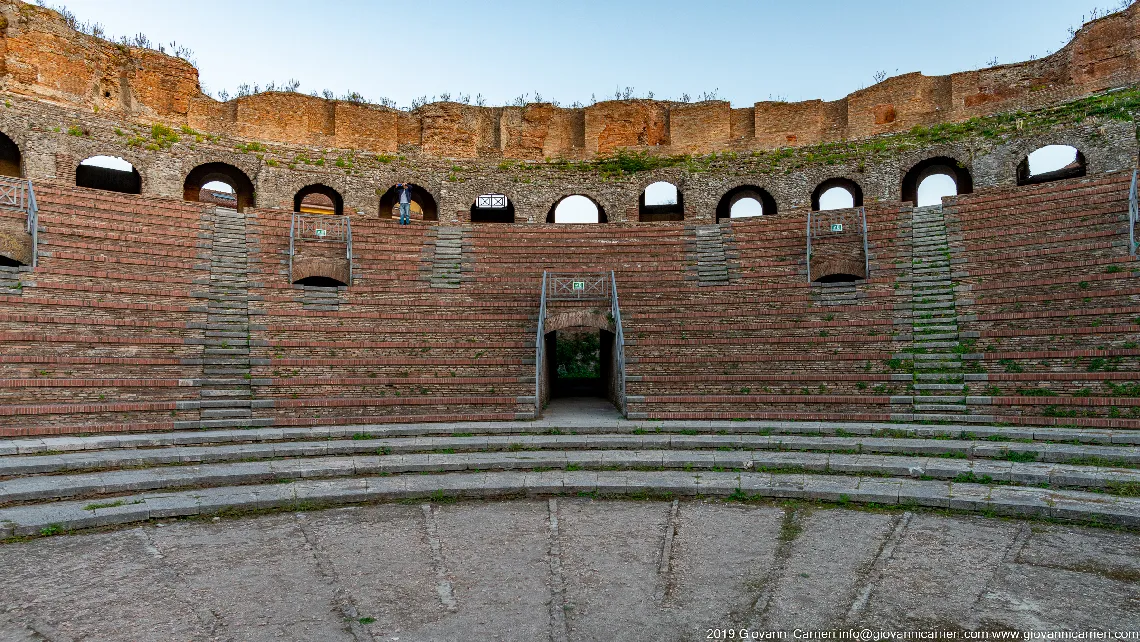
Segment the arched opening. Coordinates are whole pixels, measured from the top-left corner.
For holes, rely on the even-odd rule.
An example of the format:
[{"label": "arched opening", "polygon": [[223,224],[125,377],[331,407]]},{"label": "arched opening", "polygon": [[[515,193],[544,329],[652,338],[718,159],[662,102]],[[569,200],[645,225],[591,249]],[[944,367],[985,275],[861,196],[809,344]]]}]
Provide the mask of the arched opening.
[{"label": "arched opening", "polygon": [[336,278],[325,276],[308,276],[308,277],[297,279],[293,282],[294,284],[312,287],[329,288],[333,288],[347,286],[347,284]]},{"label": "arched opening", "polygon": [[639,221],[645,222],[684,221],[684,210],[683,193],[673,184],[663,181],[659,181],[648,185],[639,198]]},{"label": "arched opening", "polygon": [[853,274],[839,273],[834,274],[829,274],[816,279],[815,282],[822,283],[851,283],[863,280],[864,278]]},{"label": "arched opening", "polygon": [[[241,169],[226,163],[214,162],[197,166],[188,175],[184,184],[184,200],[198,202],[213,202],[242,211],[246,208],[254,205],[254,189],[252,181]],[[233,201],[217,196],[219,194],[228,194],[232,196]],[[208,200],[216,197],[219,200]]]},{"label": "arched opening", "polygon": [[585,224],[594,223],[606,223],[607,219],[604,209],[593,199],[584,195],[577,194],[564,197],[555,202],[548,213],[547,223]]},{"label": "arched opening", "polygon": [[0,133],[0,175],[14,177],[22,177],[22,167],[21,154],[18,146],[13,140],[3,133]]},{"label": "arched opening", "polygon": [[319,183],[306,186],[297,192],[294,198],[294,212],[314,214],[343,215],[343,198],[336,190],[328,186]]},{"label": "arched opening", "polygon": [[[408,183],[411,189],[410,202],[410,211],[412,220],[438,221],[438,209],[434,197],[424,188],[413,183]],[[382,196],[380,200],[379,211],[380,218],[399,219],[399,197],[397,188],[394,184]]]},{"label": "arched opening", "polygon": [[911,202],[920,207],[941,204],[942,197],[972,193],[972,177],[968,169],[955,159],[948,157],[934,157],[919,162],[907,172],[903,179],[901,189],[901,201]]},{"label": "arched opening", "polygon": [[130,162],[118,157],[99,155],[83,160],[76,169],[76,186],[81,187],[130,194],[141,194],[141,178],[138,172]]},{"label": "arched opening", "polygon": [[863,194],[859,185],[850,179],[844,178],[832,178],[820,184],[814,191],[812,195],[812,209],[816,211],[852,208],[863,206]]},{"label": "arched opening", "polygon": [[478,196],[470,209],[470,219],[472,223],[515,223],[515,208],[509,198],[501,194],[484,194]]},{"label": "arched opening", "polygon": [[1067,145],[1047,145],[1034,151],[1021,161],[1017,168],[1017,185],[1024,185],[1035,184],[1083,176],[1086,174],[1086,160],[1083,154],[1074,147]]},{"label": "arched opening", "polygon": [[742,185],[728,191],[720,200],[716,209],[716,220],[735,218],[744,218],[767,215],[774,215],[777,211],[777,206],[773,197],[764,189],[750,185]]}]

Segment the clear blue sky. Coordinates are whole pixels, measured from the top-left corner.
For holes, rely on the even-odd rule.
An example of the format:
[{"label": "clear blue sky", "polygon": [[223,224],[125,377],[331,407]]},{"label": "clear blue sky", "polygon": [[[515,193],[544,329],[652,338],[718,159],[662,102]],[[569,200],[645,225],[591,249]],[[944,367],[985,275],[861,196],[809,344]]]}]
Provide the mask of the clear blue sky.
[{"label": "clear blue sky", "polygon": [[586,0],[421,0],[417,2],[346,0],[198,0],[192,3],[161,0],[48,0],[49,5],[64,4],[82,20],[100,22],[111,36],[145,33],[152,41],[176,41],[194,50],[203,84],[208,90],[234,92],[238,85],[299,79],[302,91],[329,89],[339,94],[354,90],[373,100],[385,95],[404,107],[420,95],[483,93],[489,104],[505,104],[524,93],[563,102],[611,99],[616,88],[632,86],[639,97],[652,90],[659,99],[713,92],[741,107],[771,97],[789,100],[834,99],[872,83],[875,72],[943,74],[981,67],[995,57],[1003,64],[1058,50],[1093,8],[1119,7],[1120,0],[800,0],[714,0],[710,2]]}]

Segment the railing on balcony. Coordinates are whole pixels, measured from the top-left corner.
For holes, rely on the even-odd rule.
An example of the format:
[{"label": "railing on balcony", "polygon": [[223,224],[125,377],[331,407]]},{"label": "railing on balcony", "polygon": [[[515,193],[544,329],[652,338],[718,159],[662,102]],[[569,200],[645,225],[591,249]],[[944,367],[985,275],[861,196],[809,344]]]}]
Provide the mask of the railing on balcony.
[{"label": "railing on balcony", "polygon": [[807,220],[807,271],[808,283],[812,282],[811,262],[813,238],[822,238],[830,235],[845,234],[854,231],[861,234],[865,261],[865,277],[870,278],[866,217],[864,206],[854,208],[809,212]]},{"label": "railing on balcony", "polygon": [[352,261],[353,255],[351,221],[349,216],[345,215],[341,216],[293,212],[290,230],[289,261],[290,282],[292,280],[293,260],[298,242],[312,242],[343,243],[346,247],[346,257],[348,261],[349,286],[352,282],[353,274]]},{"label": "railing on balcony", "polygon": [[611,292],[612,272],[596,273],[543,273],[549,276],[549,289],[548,298],[553,301],[562,300],[607,300],[611,298]]},{"label": "railing on balcony", "polygon": [[1138,210],[1138,170],[1134,170],[1130,189],[1129,202],[1129,242],[1130,256],[1136,256],[1138,248],[1136,238],[1136,226],[1140,218],[1140,210]]},{"label": "railing on balcony", "polygon": [[5,177],[0,177],[0,208],[22,211],[26,213],[26,231],[32,238],[32,267],[36,267],[38,263],[38,211],[33,186],[31,180]]}]

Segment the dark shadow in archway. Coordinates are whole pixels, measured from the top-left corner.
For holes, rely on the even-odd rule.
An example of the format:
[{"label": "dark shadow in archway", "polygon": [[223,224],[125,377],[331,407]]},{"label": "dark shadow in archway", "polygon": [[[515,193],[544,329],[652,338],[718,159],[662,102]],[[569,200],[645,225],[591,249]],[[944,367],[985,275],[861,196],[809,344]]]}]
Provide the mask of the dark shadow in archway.
[{"label": "dark shadow in archway", "polygon": [[716,218],[718,222],[724,219],[730,219],[732,207],[735,203],[743,199],[752,198],[760,202],[763,216],[769,216],[777,213],[777,206],[775,200],[767,191],[762,188],[751,185],[742,185],[728,191],[720,200],[716,209]]},{"label": "dark shadow in archway", "polygon": [[546,335],[547,374],[551,398],[586,397],[609,398],[612,384],[614,333],[602,329],[582,327],[550,331]]},{"label": "dark shadow in archway", "polygon": [[905,202],[918,203],[918,188],[925,179],[933,175],[940,174],[950,176],[956,186],[957,194],[967,194],[972,193],[973,189],[972,177],[968,169],[954,158],[943,156],[929,158],[922,161],[913,166],[904,176],[901,187],[901,200]]},{"label": "dark shadow in archway", "polygon": [[[76,186],[81,187],[128,194],[141,194],[141,177],[132,164],[130,171],[98,166],[80,164],[76,169]],[[116,157],[119,161],[123,159]]]},{"label": "dark shadow in archway", "polygon": [[21,153],[17,144],[5,134],[0,133],[0,175],[4,176],[17,177],[22,177],[22,166]]},{"label": "dark shadow in archway", "polygon": [[[438,221],[438,207],[434,198],[426,189],[413,183],[409,183],[411,190],[411,201],[420,207],[423,221]],[[392,186],[381,196],[379,206],[379,217],[383,219],[388,218],[398,218],[398,195],[396,186]]]},{"label": "dark shadow in archway", "polygon": [[515,206],[504,194],[487,194],[478,196],[470,209],[470,219],[472,223],[515,223]]},{"label": "dark shadow in archway", "polygon": [[[552,205],[548,213],[546,223],[556,223],[556,218],[555,213],[560,203],[571,196],[580,196],[589,200],[595,207],[597,211],[598,223],[608,223],[608,218],[604,209],[600,203],[590,196],[585,194],[576,193],[572,194],[567,194],[558,198]],[[590,223],[568,223],[566,224],[591,224]]]},{"label": "dark shadow in archway", "polygon": [[312,276],[294,281],[294,284],[315,287],[331,288],[347,286],[348,285],[337,279],[325,276]]},{"label": "dark shadow in archway", "polygon": [[814,282],[821,283],[851,283],[863,281],[863,277],[853,274],[837,273],[835,274],[829,274],[815,279]]},{"label": "dark shadow in archway", "polygon": [[253,184],[247,175],[240,169],[227,163],[213,162],[195,167],[186,178],[184,185],[184,200],[197,202],[201,202],[201,191],[203,186],[212,181],[222,182],[233,188],[236,198],[236,209],[243,212],[246,207],[254,206],[254,198],[255,194]]},{"label": "dark shadow in archway", "polygon": [[22,263],[6,256],[0,254],[0,267],[19,267],[25,265]]},{"label": "dark shadow in archway", "polygon": [[1037,184],[1078,177],[1085,176],[1087,171],[1087,161],[1081,150],[1075,150],[1075,160],[1067,166],[1053,171],[1036,174],[1031,174],[1028,155],[1017,165],[1017,186]]},{"label": "dark shadow in archway", "polygon": [[851,195],[853,199],[853,207],[859,207],[863,205],[863,193],[861,188],[857,183],[850,179],[837,177],[825,181],[819,184],[812,194],[812,211],[820,211],[820,199],[822,195],[830,189],[836,187],[846,189]]},{"label": "dark shadow in archway", "polygon": [[[332,211],[331,213],[338,216],[343,214],[343,198],[338,191],[324,184],[317,183],[306,186],[297,192],[294,198],[294,212],[303,212],[302,208],[304,204],[305,198],[311,195],[319,195],[327,198],[331,205]],[[316,209],[322,210],[326,209],[326,205],[323,201]],[[326,213],[322,211],[319,213]]]}]

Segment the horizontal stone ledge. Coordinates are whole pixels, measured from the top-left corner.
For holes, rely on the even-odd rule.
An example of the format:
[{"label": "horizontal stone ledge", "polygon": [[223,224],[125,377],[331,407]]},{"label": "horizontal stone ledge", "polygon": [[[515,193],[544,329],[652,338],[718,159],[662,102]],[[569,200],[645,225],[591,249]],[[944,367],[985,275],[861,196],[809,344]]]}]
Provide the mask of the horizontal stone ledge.
[{"label": "horizontal stone ledge", "polygon": [[0,509],[0,538],[54,534],[68,531],[143,522],[153,519],[214,514],[224,510],[254,512],[267,509],[308,510],[315,506],[443,497],[476,499],[552,495],[643,496],[647,494],[718,497],[740,499],[796,499],[831,502],[926,507],[1012,516],[1096,522],[1125,526],[1140,526],[1140,501],[1074,491],[1048,491],[1043,489],[991,487],[979,484],[881,478],[874,479],[792,474],[743,473],[629,472],[549,471],[529,472],[460,473],[301,481],[285,484],[227,487],[170,493],[129,495],[115,499],[116,506],[89,509],[91,502],[75,501]]}]

